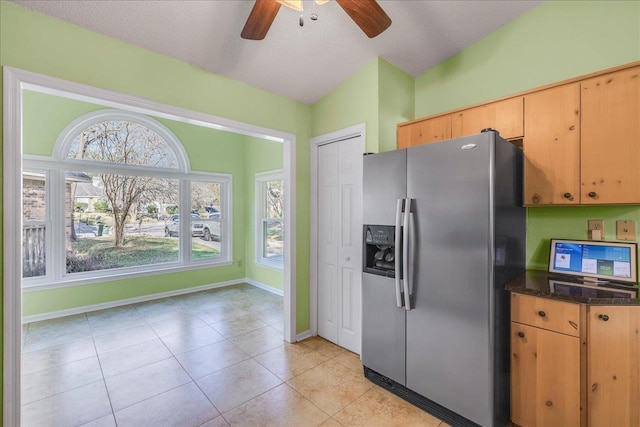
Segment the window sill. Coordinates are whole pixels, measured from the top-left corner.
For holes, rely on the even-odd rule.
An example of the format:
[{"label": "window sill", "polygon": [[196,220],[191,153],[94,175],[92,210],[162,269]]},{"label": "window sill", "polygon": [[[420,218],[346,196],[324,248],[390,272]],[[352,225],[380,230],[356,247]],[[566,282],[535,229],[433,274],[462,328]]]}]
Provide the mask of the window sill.
[{"label": "window sill", "polygon": [[262,259],[263,260],[256,260],[256,265],[260,267],[280,272],[283,272],[284,268],[284,266],[282,262],[278,262],[270,261]]},{"label": "window sill", "polygon": [[54,289],[93,284],[144,277],[154,276],[156,275],[220,267],[232,265],[234,261],[222,261],[214,263],[195,263],[188,265],[176,265],[166,266],[140,271],[113,271],[112,274],[98,277],[94,276],[90,277],[71,278],[67,275],[58,281],[42,281],[35,279],[30,283],[23,279],[22,291],[25,293]]}]

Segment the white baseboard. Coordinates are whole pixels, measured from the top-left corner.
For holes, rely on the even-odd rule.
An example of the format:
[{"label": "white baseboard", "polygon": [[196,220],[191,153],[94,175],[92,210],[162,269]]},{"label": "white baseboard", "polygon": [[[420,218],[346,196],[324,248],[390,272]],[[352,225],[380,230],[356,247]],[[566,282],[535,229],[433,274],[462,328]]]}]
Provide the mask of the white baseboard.
[{"label": "white baseboard", "polygon": [[117,307],[137,303],[175,296],[216,288],[249,282],[246,278],[227,281],[193,287],[141,296],[85,306],[45,313],[27,316],[23,316],[22,320],[22,324],[79,314]]},{"label": "white baseboard", "polygon": [[275,294],[281,296],[285,295],[283,290],[278,289],[260,282],[247,278],[233,280],[170,291],[108,302],[45,313],[27,316],[22,317],[22,324],[53,319],[73,315],[96,311],[126,305],[186,294],[211,289],[245,283]]},{"label": "white baseboard", "polygon": [[271,286],[254,280],[253,279],[245,278],[244,281],[249,284],[280,296],[284,296],[284,291],[280,289]]},{"label": "white baseboard", "polygon": [[308,338],[312,337],[313,335],[310,330],[306,330],[306,331],[296,335],[296,341],[298,342]]}]

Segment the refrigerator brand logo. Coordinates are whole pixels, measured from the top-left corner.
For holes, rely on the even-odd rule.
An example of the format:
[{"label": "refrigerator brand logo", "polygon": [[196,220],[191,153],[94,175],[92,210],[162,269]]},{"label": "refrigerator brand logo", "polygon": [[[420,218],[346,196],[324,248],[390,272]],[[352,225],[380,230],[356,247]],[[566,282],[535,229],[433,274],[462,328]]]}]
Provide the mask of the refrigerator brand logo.
[{"label": "refrigerator brand logo", "polygon": [[476,148],[476,144],[466,144],[461,147],[462,150],[468,150]]}]

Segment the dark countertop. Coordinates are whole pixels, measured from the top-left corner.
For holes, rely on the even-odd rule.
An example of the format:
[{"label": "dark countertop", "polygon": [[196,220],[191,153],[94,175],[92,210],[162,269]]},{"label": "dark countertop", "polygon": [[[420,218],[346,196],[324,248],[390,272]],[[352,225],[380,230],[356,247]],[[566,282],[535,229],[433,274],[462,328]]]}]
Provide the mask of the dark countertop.
[{"label": "dark countertop", "polygon": [[638,284],[634,286],[626,285],[617,285],[609,283],[597,286],[593,283],[585,286],[583,282],[579,281],[574,277],[551,274],[546,271],[528,270],[504,286],[507,291],[539,297],[549,298],[566,302],[581,303],[596,305],[640,305],[638,297],[627,297],[618,290],[630,290],[635,291],[636,295],[640,295]]}]

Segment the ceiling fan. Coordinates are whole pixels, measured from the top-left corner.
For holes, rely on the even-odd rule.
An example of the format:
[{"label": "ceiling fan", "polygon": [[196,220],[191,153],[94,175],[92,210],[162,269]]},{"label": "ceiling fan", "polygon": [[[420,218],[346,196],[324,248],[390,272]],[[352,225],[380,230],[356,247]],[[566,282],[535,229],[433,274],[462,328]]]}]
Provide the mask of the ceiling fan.
[{"label": "ceiling fan", "polygon": [[[375,37],[387,29],[391,24],[391,20],[389,17],[375,0],[335,0],[342,8],[370,39]],[[298,11],[302,11],[302,4],[301,0],[256,0],[241,34],[241,38],[252,40],[260,40],[264,39],[278,11],[283,4]],[[329,0],[316,0],[316,3],[323,4]]]}]

